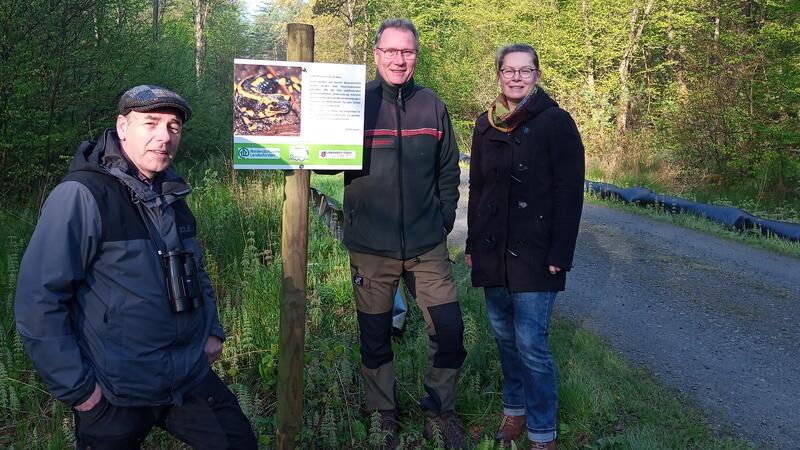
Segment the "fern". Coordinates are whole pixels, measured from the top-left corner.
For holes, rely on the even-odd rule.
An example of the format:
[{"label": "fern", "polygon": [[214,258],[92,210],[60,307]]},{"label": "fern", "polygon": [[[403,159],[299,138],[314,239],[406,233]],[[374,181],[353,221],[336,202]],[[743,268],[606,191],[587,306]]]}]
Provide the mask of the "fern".
[{"label": "fern", "polygon": [[10,385],[7,381],[8,377],[8,374],[2,361],[0,361],[0,412],[9,409],[10,407],[9,401],[7,393],[7,389],[10,390]]},{"label": "fern", "polygon": [[385,442],[387,435],[387,433],[381,429],[381,425],[382,419],[380,414],[377,410],[371,414],[370,419],[369,437],[368,441],[370,446],[376,448],[380,448]]},{"label": "fern", "polygon": [[255,342],[254,332],[251,320],[249,315],[246,309],[242,309],[241,316],[241,321],[242,325],[241,332],[241,350],[244,352],[251,352],[257,349]]},{"label": "fern", "polygon": [[443,434],[442,436],[442,431],[437,423],[431,421],[430,423],[432,431],[432,435],[431,440],[433,445],[436,450],[445,450]]},{"label": "fern", "polygon": [[234,394],[239,402],[242,411],[251,423],[256,416],[256,412],[254,397],[252,396],[248,387],[242,384],[237,383],[228,386],[229,388]]},{"label": "fern", "polygon": [[322,322],[323,314],[320,298],[317,293],[313,293],[310,295],[309,304],[308,314],[309,320],[309,331],[313,331],[319,329]]},{"label": "fern", "polygon": [[65,438],[66,442],[72,446],[75,444],[75,438],[74,421],[73,417],[69,414],[68,414],[63,417],[61,425],[61,430]]},{"label": "fern", "polygon": [[21,403],[16,391],[15,387],[9,384],[8,395],[8,399],[9,409],[13,417],[17,417],[18,412],[21,410]]},{"label": "fern", "polygon": [[3,313],[2,317],[13,317],[12,312],[12,308],[14,297],[14,291],[13,286],[15,285],[18,274],[22,243],[16,236],[8,236],[6,244],[6,279],[3,285],[5,292],[5,301],[3,307]]},{"label": "fern", "polygon": [[336,415],[330,408],[326,406],[324,412],[323,420],[320,426],[320,432],[322,439],[322,441],[327,448],[337,448],[337,424]]},{"label": "fern", "polygon": [[27,359],[24,352],[24,347],[22,343],[21,336],[17,333],[13,333],[13,357],[15,361],[26,361]]}]

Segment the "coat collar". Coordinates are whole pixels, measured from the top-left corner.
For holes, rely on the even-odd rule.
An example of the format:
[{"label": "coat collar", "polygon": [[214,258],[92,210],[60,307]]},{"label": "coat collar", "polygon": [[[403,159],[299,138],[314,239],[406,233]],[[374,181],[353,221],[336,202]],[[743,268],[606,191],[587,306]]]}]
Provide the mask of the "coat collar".
[{"label": "coat collar", "polygon": [[[537,93],[527,103],[525,107],[529,114],[528,120],[535,119],[540,114],[546,110],[553,107],[558,107],[558,104],[546,93],[544,89],[540,86]],[[478,119],[475,126],[476,131],[481,134],[485,134],[489,129],[493,129],[489,123],[488,112],[484,112]]]},{"label": "coat collar", "polygon": [[387,82],[382,78],[380,74],[376,74],[375,80],[379,82],[378,84],[382,97],[386,100],[398,104],[401,108],[405,108],[405,103],[412,97],[415,92],[415,83],[413,77],[401,86],[397,86]]}]

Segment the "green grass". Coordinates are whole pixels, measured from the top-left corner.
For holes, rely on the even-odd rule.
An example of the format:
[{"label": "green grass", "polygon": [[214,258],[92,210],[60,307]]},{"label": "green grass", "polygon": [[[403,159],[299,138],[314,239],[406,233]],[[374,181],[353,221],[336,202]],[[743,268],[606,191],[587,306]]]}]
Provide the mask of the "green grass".
[{"label": "green grass", "polygon": [[[263,448],[274,448],[280,281],[280,221],[283,175],[279,172],[241,173],[235,174],[210,166],[191,168],[188,178],[196,188],[189,201],[197,216],[208,267],[217,293],[218,309],[228,337],[221,360],[214,367],[234,391],[250,420]],[[589,448],[665,448],[730,449],[749,448],[745,442],[712,433],[699,411],[679,396],[659,386],[646,371],[632,367],[593,335],[564,321],[553,320],[551,341],[558,365],[560,383],[559,446],[566,449]],[[370,417],[361,411],[363,396],[359,372],[358,337],[346,250],[312,214],[309,233],[309,266],[303,426],[298,448],[370,448],[380,438]],[[14,215],[0,214],[2,304],[0,308],[0,448],[70,448],[72,420],[69,410],[49,396],[22,353],[11,316],[12,295],[20,253],[36,216],[35,208],[17,208]],[[458,413],[484,449],[495,448],[491,439],[501,415],[501,372],[481,290],[469,288],[469,273],[459,254],[452,254],[465,323],[465,343],[468,354],[458,386]],[[417,401],[424,394],[423,377],[428,339],[419,309],[411,307],[405,337],[395,345],[403,446],[407,449],[436,449],[437,445],[422,438],[423,420]],[[144,445],[148,448],[180,448],[180,444],[162,432],[154,432]],[[322,181],[341,189],[341,175]],[[518,448],[528,448],[523,438]]]},{"label": "green grass", "polygon": [[662,208],[651,206],[644,207],[614,199],[602,199],[592,193],[587,193],[584,198],[590,203],[606,206],[658,220],[742,243],[793,257],[800,258],[800,243],[761,234],[760,230],[753,229],[740,232],[702,217],[689,214],[674,214]]},{"label": "green grass", "polygon": [[343,205],[344,181],[344,177],[343,172],[335,175],[326,175],[312,174],[310,182],[312,187],[318,189],[321,193],[325,193],[339,205]]}]

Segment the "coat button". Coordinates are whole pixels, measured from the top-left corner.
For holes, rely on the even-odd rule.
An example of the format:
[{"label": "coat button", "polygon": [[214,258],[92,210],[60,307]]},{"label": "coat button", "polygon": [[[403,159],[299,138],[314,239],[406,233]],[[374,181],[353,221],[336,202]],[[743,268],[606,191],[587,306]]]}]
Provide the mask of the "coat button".
[{"label": "coat button", "polygon": [[529,205],[524,201],[518,201],[518,207],[519,209],[523,209],[527,207]]},{"label": "coat button", "polygon": [[530,132],[529,127],[525,126],[522,131],[523,131],[524,134],[528,134]]},{"label": "coat button", "polygon": [[527,170],[528,170],[528,166],[522,163],[519,163],[516,168],[517,171],[519,172],[523,172]]}]

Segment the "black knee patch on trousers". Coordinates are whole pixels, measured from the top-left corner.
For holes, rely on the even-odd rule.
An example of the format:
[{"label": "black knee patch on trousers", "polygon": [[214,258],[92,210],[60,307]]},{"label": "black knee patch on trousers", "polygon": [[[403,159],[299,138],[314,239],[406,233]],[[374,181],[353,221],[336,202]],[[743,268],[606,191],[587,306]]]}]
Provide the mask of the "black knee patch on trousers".
[{"label": "black knee patch on trousers", "polygon": [[448,303],[429,307],[428,310],[436,332],[436,335],[432,337],[438,344],[437,350],[434,356],[434,361],[433,366],[439,368],[447,368],[456,369],[460,368],[467,354],[463,344],[464,327],[460,307],[458,302]]},{"label": "black knee patch on trousers", "polygon": [[375,314],[369,314],[361,311],[357,311],[357,317],[360,333],[360,349],[362,364],[369,369],[376,369],[385,364],[393,360],[393,354],[391,344],[392,316],[391,310],[385,313]]},{"label": "black knee patch on trousers", "polygon": [[436,391],[432,388],[424,384],[424,388],[427,394],[428,395],[420,400],[420,405],[423,411],[429,411],[435,414],[441,413],[441,400],[439,396]]}]

